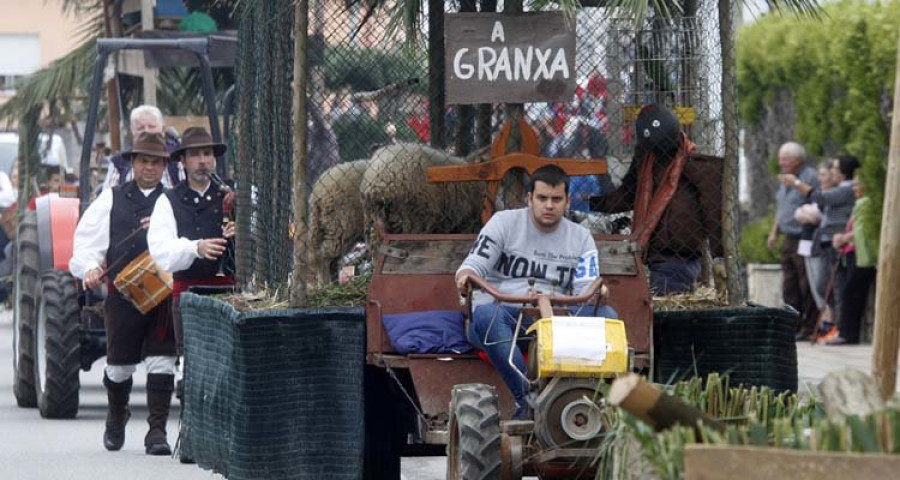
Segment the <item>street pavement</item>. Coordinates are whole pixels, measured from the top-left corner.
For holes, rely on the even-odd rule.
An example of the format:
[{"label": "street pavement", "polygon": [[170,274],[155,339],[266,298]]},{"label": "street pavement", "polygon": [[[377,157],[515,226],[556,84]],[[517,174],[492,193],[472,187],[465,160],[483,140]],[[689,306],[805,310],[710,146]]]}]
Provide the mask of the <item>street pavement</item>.
[{"label": "street pavement", "polygon": [[[195,465],[184,465],[169,457],[152,457],[144,454],[143,437],[147,428],[146,420],[145,373],[139,367],[132,396],[133,415],[127,429],[125,447],[120,452],[107,452],[102,445],[106,403],[102,380],[103,359],[99,360],[89,372],[81,372],[81,396],[78,417],[72,420],[41,420],[37,409],[21,409],[16,406],[12,390],[12,351],[11,312],[3,309],[0,313],[0,433],[0,479],[31,480],[163,480],[221,479],[225,477],[201,469]],[[800,382],[813,388],[831,371],[853,368],[868,372],[871,364],[871,346],[823,347],[802,343],[797,345]],[[404,458],[402,470],[404,480],[439,480],[444,478],[446,459],[442,457]],[[177,438],[179,410],[176,400],[168,425],[170,443],[174,445]]]}]

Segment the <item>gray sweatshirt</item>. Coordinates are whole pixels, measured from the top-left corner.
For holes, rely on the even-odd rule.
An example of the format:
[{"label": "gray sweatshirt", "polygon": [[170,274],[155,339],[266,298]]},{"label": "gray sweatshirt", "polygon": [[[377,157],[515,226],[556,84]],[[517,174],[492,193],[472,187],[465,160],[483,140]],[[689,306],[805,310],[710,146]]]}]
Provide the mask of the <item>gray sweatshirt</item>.
[{"label": "gray sweatshirt", "polygon": [[[563,218],[556,230],[547,234],[535,228],[529,208],[496,212],[481,231],[468,255],[458,270],[472,269],[480,276],[497,286],[502,293],[520,295],[528,293],[528,278],[535,278],[535,288],[550,293],[553,279],[558,280],[557,293],[572,288],[576,295],[584,291],[599,275],[598,253],[594,241],[588,229]],[[475,297],[474,304],[482,304],[491,301],[486,295]]]}]

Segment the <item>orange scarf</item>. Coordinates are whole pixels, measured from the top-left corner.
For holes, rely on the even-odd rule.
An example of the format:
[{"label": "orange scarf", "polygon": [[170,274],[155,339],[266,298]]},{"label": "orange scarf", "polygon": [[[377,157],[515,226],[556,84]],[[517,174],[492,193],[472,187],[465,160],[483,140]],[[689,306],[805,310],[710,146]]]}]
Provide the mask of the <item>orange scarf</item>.
[{"label": "orange scarf", "polygon": [[682,141],[677,154],[666,170],[661,183],[654,194],[653,168],[657,156],[651,152],[646,155],[640,168],[634,213],[634,222],[638,245],[646,259],[648,242],[651,236],[678,187],[679,180],[688,157],[694,152],[696,146],[682,132]]}]

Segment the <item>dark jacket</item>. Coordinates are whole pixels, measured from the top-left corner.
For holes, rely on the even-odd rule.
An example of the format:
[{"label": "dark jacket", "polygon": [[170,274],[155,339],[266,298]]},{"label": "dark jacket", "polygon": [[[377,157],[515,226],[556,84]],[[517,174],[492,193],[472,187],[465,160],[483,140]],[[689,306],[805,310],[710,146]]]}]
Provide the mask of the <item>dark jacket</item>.
[{"label": "dark jacket", "polygon": [[[692,259],[701,257],[705,240],[709,240],[712,257],[723,257],[721,220],[722,210],[722,186],[724,162],[722,158],[704,155],[692,155],[685,164],[678,187],[649,241],[648,258],[650,262],[663,261],[670,258]],[[607,195],[591,199],[591,210],[609,213],[625,212],[634,209],[638,180],[637,162],[633,162],[620,187]],[[659,185],[664,175],[668,162],[658,162],[654,167],[654,185]]]},{"label": "dark jacket", "polygon": [[[224,193],[211,184],[203,196],[190,188],[186,180],[171,189],[165,192],[172,207],[176,222],[179,237],[195,240],[207,238],[222,238],[223,206]],[[210,260],[199,258],[194,261],[189,269],[173,273],[175,280],[198,280],[217,276],[219,268],[219,260]],[[224,260],[224,273],[231,276],[234,271],[233,254],[225,253]]]}]

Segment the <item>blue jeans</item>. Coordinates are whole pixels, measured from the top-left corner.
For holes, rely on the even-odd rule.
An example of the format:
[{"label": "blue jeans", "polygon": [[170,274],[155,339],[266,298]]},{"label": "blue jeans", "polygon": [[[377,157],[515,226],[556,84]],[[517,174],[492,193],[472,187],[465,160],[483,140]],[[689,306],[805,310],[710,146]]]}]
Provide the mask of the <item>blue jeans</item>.
[{"label": "blue jeans", "polygon": [[[491,362],[514,396],[517,406],[522,407],[526,404],[525,400],[529,390],[528,384],[509,363],[510,348],[519,313],[519,306],[499,305],[497,302],[475,307],[467,334],[468,341],[477,348],[485,351]],[[616,312],[611,306],[601,306],[594,315],[592,306],[586,306],[582,308],[572,307],[571,311],[574,316],[592,316],[612,318],[619,318]],[[514,345],[513,362],[520,372],[526,372],[526,367],[521,350],[518,345]],[[527,328],[536,320],[526,316],[523,320],[519,339],[523,336]]]}]

